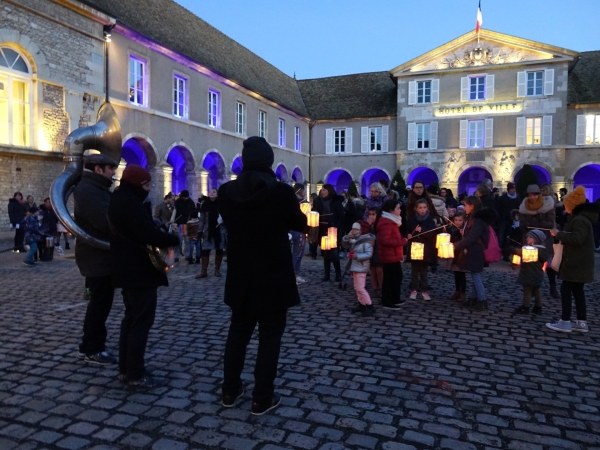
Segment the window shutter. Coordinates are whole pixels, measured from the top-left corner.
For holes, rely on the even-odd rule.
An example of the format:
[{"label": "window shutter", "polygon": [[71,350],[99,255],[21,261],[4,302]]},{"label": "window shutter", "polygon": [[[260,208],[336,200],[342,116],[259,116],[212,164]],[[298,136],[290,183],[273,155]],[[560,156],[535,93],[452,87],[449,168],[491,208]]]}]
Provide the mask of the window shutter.
[{"label": "window shutter", "polygon": [[416,123],[412,122],[413,123],[408,123],[408,135],[407,150],[415,150],[416,146]]},{"label": "window shutter", "polygon": [[586,141],[586,116],[584,115],[578,115],[577,117],[576,128],[576,145],[585,145]]},{"label": "window shutter", "polygon": [[524,117],[517,117],[516,128],[516,146],[518,147],[527,145],[526,144],[526,118]]},{"label": "window shutter", "polygon": [[485,119],[485,137],[484,148],[492,148],[493,146],[493,119]]},{"label": "window shutter", "polygon": [[461,99],[460,97],[461,102],[467,102],[469,99],[470,77],[462,77],[461,80]]},{"label": "window shutter", "polygon": [[352,153],[352,128],[346,128],[345,131],[345,152],[348,153]]},{"label": "window shutter", "polygon": [[383,127],[382,125],[382,152],[388,152],[389,132],[389,127],[388,125],[384,125]]},{"label": "window shutter", "polygon": [[364,153],[369,153],[369,134],[368,127],[361,127],[361,152]]},{"label": "window shutter", "polygon": [[467,148],[468,132],[468,120],[460,120],[460,133],[459,148]]},{"label": "window shutter", "polygon": [[409,83],[408,104],[408,105],[412,105],[416,104],[417,100],[417,85],[416,81],[410,81]]},{"label": "window shutter", "polygon": [[517,97],[525,97],[526,95],[526,87],[527,73],[523,71],[524,72],[518,72],[517,75]]},{"label": "window shutter", "polygon": [[333,129],[326,129],[326,154],[333,154]]},{"label": "window shutter", "polygon": [[546,69],[544,75],[544,95],[553,95],[554,85],[554,69]]},{"label": "window shutter", "polygon": [[495,82],[495,75],[486,75],[485,84],[485,88],[486,90],[485,95],[486,100],[490,100],[494,98],[495,88],[494,84]]},{"label": "window shutter", "polygon": [[548,116],[543,116],[542,123],[542,145],[547,146],[552,145],[552,116],[550,115]]},{"label": "window shutter", "polygon": [[436,121],[430,123],[430,131],[429,144],[429,148],[433,150],[438,148],[438,122]]},{"label": "window shutter", "polygon": [[431,83],[431,103],[439,103],[439,79],[433,79]]}]

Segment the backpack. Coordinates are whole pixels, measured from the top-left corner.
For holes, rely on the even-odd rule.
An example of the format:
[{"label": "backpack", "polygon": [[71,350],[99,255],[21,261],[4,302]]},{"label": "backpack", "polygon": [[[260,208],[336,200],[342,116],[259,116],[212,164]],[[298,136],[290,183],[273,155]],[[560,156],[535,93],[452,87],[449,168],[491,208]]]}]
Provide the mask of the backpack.
[{"label": "backpack", "polygon": [[502,257],[502,253],[497,236],[495,232],[491,226],[488,226],[489,230],[489,234],[488,245],[484,250],[484,254],[485,262],[489,264],[494,263],[500,261]]}]

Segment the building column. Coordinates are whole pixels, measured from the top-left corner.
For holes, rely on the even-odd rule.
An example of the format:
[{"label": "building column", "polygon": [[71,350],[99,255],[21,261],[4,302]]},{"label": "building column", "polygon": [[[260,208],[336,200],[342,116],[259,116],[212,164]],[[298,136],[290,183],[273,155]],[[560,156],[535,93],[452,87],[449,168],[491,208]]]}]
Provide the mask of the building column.
[{"label": "building column", "polygon": [[150,200],[153,207],[157,205],[163,201],[165,195],[163,186],[164,180],[163,171],[159,168],[155,166],[151,166],[147,168],[152,178],[151,183]]},{"label": "building column", "polygon": [[188,189],[190,193],[190,198],[195,201],[199,197],[202,190],[201,187],[201,171],[190,171],[186,173],[186,182]]},{"label": "building column", "polygon": [[200,172],[200,191],[202,195],[208,196],[208,178],[209,174],[208,171],[202,170]]},{"label": "building column", "polygon": [[115,188],[119,186],[122,176],[127,164],[125,160],[121,159],[116,171],[115,175],[116,179],[114,182],[114,186]]},{"label": "building column", "polygon": [[167,164],[166,164],[156,169],[156,173],[158,174],[162,172],[162,180],[163,196],[167,194],[172,191],[172,177],[173,167]]}]

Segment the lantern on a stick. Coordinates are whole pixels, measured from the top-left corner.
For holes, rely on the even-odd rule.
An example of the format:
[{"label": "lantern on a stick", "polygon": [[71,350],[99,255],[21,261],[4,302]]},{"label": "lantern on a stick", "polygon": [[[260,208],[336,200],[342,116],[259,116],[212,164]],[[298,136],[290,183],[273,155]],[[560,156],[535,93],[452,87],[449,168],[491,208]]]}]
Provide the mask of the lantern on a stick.
[{"label": "lantern on a stick", "polygon": [[319,214],[320,213],[311,211],[306,214],[307,216],[307,225],[310,227],[318,227],[319,225]]},{"label": "lantern on a stick", "polygon": [[412,242],[411,245],[410,253],[411,257],[411,260],[423,260],[424,258],[424,244],[422,243],[416,242]]},{"label": "lantern on a stick", "polygon": [[300,206],[301,211],[306,215],[310,212],[311,208],[311,204],[309,203],[301,203]]},{"label": "lantern on a stick", "polygon": [[524,263],[537,262],[538,260],[538,250],[536,247],[530,246],[524,246],[522,249],[522,262]]},{"label": "lantern on a stick", "polygon": [[512,258],[512,264],[516,265],[520,265],[521,263],[521,257],[519,255],[515,254],[514,254]]},{"label": "lantern on a stick", "polygon": [[329,227],[327,232],[328,234],[327,235],[329,239],[329,244],[331,249],[333,249],[337,247],[337,228],[333,227]]},{"label": "lantern on a stick", "polygon": [[321,241],[321,250],[331,250],[331,248],[328,236],[322,236]]},{"label": "lantern on a stick", "polygon": [[454,248],[453,244],[449,242],[445,242],[440,245],[438,249],[438,257],[444,259],[450,259],[454,258]]},{"label": "lantern on a stick", "polygon": [[442,244],[446,243],[450,243],[451,235],[448,233],[441,233],[437,235],[436,240],[436,248],[439,249]]}]

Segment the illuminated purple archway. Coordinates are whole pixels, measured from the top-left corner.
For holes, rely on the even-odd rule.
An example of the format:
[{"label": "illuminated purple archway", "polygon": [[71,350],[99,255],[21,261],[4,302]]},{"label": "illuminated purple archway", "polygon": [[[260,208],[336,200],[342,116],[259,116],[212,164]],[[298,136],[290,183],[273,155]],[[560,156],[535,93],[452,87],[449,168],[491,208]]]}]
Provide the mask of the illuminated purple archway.
[{"label": "illuminated purple archway", "polygon": [[215,189],[217,190],[225,176],[225,165],[223,160],[220,154],[214,151],[208,153],[204,159],[203,164],[203,168],[209,173],[208,178],[208,190]]},{"label": "illuminated purple archway", "polygon": [[167,158],[167,163],[173,168],[172,177],[172,192],[178,194],[183,190],[188,189],[187,182],[187,174],[189,171],[193,171],[194,166],[192,153],[184,146],[175,146],[170,151]]},{"label": "illuminated purple archway", "polygon": [[288,176],[288,172],[286,168],[283,164],[279,164],[275,170],[275,174],[277,178],[280,182],[287,183],[288,183],[289,178]]},{"label": "illuminated purple archway", "polygon": [[408,183],[406,184],[412,185],[415,180],[421,180],[425,185],[427,187],[436,182],[439,182],[439,179],[436,173],[431,169],[427,167],[418,167],[411,172],[408,177]]},{"label": "illuminated purple archway", "polygon": [[243,167],[241,156],[237,156],[233,161],[231,170],[235,175],[239,176],[242,171]]},{"label": "illuminated purple archway", "polygon": [[[551,183],[551,176],[547,170],[544,167],[536,165],[531,165],[535,173],[537,178],[540,185],[542,184]],[[514,180],[515,185],[519,178],[522,171],[522,167],[515,175]]]},{"label": "illuminated purple archway", "polygon": [[297,183],[304,183],[304,179],[303,174],[300,168],[297,167],[293,170],[292,175],[292,180]]},{"label": "illuminated purple archway", "polygon": [[586,197],[591,203],[600,197],[600,164],[589,164],[579,169],[574,176],[574,187],[583,186],[586,190]]},{"label": "illuminated purple archway", "polygon": [[348,171],[341,169],[337,169],[330,172],[327,176],[325,180],[325,184],[331,184],[335,190],[338,194],[342,191],[347,191],[349,186],[352,181],[352,176]]},{"label": "illuminated purple archway", "polygon": [[156,154],[150,143],[144,139],[139,137],[132,137],[125,142],[122,147],[122,159],[125,160],[127,165],[132,164],[140,165],[145,168],[156,166]]},{"label": "illuminated purple archway", "polygon": [[482,167],[474,166],[476,167],[471,167],[462,172],[459,177],[458,184],[458,194],[467,193],[468,195],[472,195],[476,189],[481,183],[485,179],[487,178],[493,181],[492,177],[488,170]]},{"label": "illuminated purple archway", "polygon": [[383,179],[390,181],[390,179],[386,172],[381,169],[377,168],[371,168],[364,173],[361,180],[360,187],[360,193],[364,195],[369,195],[370,185]]}]

